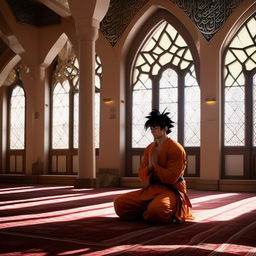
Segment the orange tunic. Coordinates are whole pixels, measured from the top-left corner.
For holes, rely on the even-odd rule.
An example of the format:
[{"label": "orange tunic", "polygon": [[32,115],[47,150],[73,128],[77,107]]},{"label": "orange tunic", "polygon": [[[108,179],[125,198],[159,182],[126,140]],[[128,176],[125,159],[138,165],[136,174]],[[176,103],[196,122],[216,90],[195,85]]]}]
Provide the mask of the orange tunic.
[{"label": "orange tunic", "polygon": [[186,154],[184,148],[178,143],[168,138],[163,144],[159,154],[158,164],[154,169],[153,176],[150,172],[149,167],[149,154],[153,147],[154,143],[151,143],[145,150],[143,160],[139,169],[139,176],[142,182],[150,182],[151,184],[142,189],[124,194],[118,197],[114,200],[114,204],[117,215],[124,219],[133,219],[140,216],[149,221],[156,222],[170,222],[172,218],[182,223],[186,220],[194,218],[191,213],[191,204],[186,193],[186,185],[185,181],[177,181],[183,176],[186,165]]}]

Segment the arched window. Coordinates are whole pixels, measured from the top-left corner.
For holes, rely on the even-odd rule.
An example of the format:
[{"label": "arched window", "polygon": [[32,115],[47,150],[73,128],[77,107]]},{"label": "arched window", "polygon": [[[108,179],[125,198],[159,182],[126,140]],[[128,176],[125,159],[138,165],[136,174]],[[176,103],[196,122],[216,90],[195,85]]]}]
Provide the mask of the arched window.
[{"label": "arched window", "polygon": [[25,148],[26,150],[25,141],[25,115],[26,101],[25,92],[22,84],[21,75],[21,70],[23,67],[20,62],[10,73],[5,82],[5,85],[8,86],[8,116],[7,120],[8,124],[7,137],[7,160],[6,162],[7,172],[12,173],[25,173]]},{"label": "arched window", "polygon": [[69,118],[70,120],[69,111],[69,104],[70,106],[69,98],[70,88],[69,84],[67,80],[66,80],[61,84],[59,81],[55,86],[53,92],[52,103],[53,107],[52,116],[52,148],[54,149],[69,148]]},{"label": "arched window", "polygon": [[101,87],[102,71],[102,67],[101,62],[99,56],[96,55],[95,68],[95,147],[98,148],[99,148],[100,144],[100,91]]},{"label": "arched window", "polygon": [[135,174],[139,165],[142,151],[152,140],[152,136],[149,131],[145,132],[144,128],[145,118],[152,109],[157,109],[161,112],[165,110],[169,112],[172,119],[175,123],[175,127],[172,130],[170,137],[184,145],[187,149],[189,166],[187,170],[187,175],[193,176],[198,175],[198,171],[199,165],[195,163],[199,161],[200,133],[200,91],[195,74],[193,58],[190,50],[184,39],[174,27],[166,21],[163,21],[150,35],[139,50],[133,63],[131,86],[131,100],[132,108],[131,133],[131,143],[130,147],[132,167],[132,174]]},{"label": "arched window", "polygon": [[11,93],[10,104],[10,149],[25,149],[25,93],[23,87],[20,85],[16,85],[13,89]]},{"label": "arched window", "polygon": [[[67,43],[58,56],[58,62],[55,69],[53,77],[53,87],[51,95],[52,104],[51,119],[51,164],[51,173],[61,173],[70,174],[78,172],[78,151],[79,143],[78,138],[79,116],[79,65],[77,57],[75,56],[70,43]],[[101,65],[100,58],[96,55],[95,72],[95,127],[96,131],[95,134],[95,147],[99,148],[100,98],[100,89],[102,68]]]},{"label": "arched window", "polygon": [[224,84],[223,88],[224,102],[224,128],[223,141],[224,155],[222,176],[228,178],[248,178],[256,176],[255,171],[256,156],[255,152],[256,136],[256,102],[255,80],[256,68],[256,14],[253,15],[246,21],[234,37],[228,46],[224,58]]}]

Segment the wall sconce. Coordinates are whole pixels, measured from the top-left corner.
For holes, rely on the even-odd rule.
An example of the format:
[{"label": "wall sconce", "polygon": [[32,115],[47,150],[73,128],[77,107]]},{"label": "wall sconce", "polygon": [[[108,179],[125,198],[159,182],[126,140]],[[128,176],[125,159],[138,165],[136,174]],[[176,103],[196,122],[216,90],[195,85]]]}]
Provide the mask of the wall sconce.
[{"label": "wall sconce", "polygon": [[103,102],[106,104],[113,104],[114,102],[115,101],[111,98],[103,98]]},{"label": "wall sconce", "polygon": [[209,97],[205,98],[205,103],[208,104],[215,104],[216,102],[216,98],[214,97]]}]

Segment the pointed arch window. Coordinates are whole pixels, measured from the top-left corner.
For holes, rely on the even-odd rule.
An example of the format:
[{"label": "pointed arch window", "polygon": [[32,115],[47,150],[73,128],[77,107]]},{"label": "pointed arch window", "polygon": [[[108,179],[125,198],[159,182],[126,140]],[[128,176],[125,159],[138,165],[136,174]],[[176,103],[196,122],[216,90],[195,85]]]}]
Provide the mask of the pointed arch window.
[{"label": "pointed arch window", "polygon": [[65,149],[69,148],[69,118],[70,120],[69,111],[69,107],[70,103],[69,98],[70,88],[69,84],[67,80],[66,80],[61,84],[59,81],[55,86],[53,92],[53,97],[52,102],[53,106],[52,131],[52,148],[55,149]]},{"label": "pointed arch window", "polygon": [[[51,123],[51,144],[52,148],[51,153],[51,165],[52,173],[65,173],[70,174],[78,172],[78,155],[79,139],[78,135],[79,123],[79,65],[78,60],[71,49],[70,50],[71,45],[67,44],[59,55],[58,57],[58,61],[53,78],[52,100]],[[96,56],[95,61],[95,147],[99,148],[99,137],[100,115],[100,93],[102,68],[99,56]]]},{"label": "pointed arch window", "polygon": [[[175,123],[175,127],[172,129],[171,138],[178,141],[184,145],[192,156],[199,158],[200,134],[200,90],[197,82],[193,58],[190,50],[184,39],[174,27],[168,21],[162,21],[160,25],[150,34],[144,44],[137,53],[132,70],[131,93],[131,114],[132,118],[131,123],[131,142],[130,146],[132,167],[132,172],[136,173],[140,160],[136,156],[136,152],[140,153],[152,140],[152,136],[149,131],[144,131],[145,116],[153,109],[157,109],[161,112],[165,110],[169,112],[172,119]],[[193,159],[193,166],[190,171],[191,176],[197,175],[197,170],[199,166],[195,164],[195,159]]]},{"label": "pointed arch window", "polygon": [[98,148],[100,147],[100,93],[101,89],[102,71],[102,66],[101,61],[98,55],[96,55],[95,64],[95,147]]},{"label": "pointed arch window", "polygon": [[256,100],[255,95],[256,53],[256,14],[254,14],[245,22],[227,47],[224,57],[224,83],[223,90],[224,100],[223,141],[224,155],[222,173],[222,177],[243,178],[255,177],[255,165],[256,161],[255,152],[255,138],[256,131],[255,127],[256,119],[256,111],[255,104]]},{"label": "pointed arch window", "polygon": [[78,98],[79,84],[78,79],[79,73],[78,60],[74,55],[64,66],[62,62],[58,63],[55,75],[55,82],[53,87],[52,98],[52,149],[62,149],[77,148],[78,144]]},{"label": "pointed arch window", "polygon": [[13,89],[11,93],[10,102],[10,149],[25,149],[25,93],[23,87],[20,85],[16,85]]},{"label": "pointed arch window", "polygon": [[8,87],[7,116],[7,143],[6,166],[6,171],[9,173],[25,173],[25,160],[26,144],[25,140],[26,126],[26,120],[25,116],[26,108],[26,99],[25,90],[22,83],[21,70],[25,68],[22,63],[18,63],[13,69],[8,76],[4,83]]}]

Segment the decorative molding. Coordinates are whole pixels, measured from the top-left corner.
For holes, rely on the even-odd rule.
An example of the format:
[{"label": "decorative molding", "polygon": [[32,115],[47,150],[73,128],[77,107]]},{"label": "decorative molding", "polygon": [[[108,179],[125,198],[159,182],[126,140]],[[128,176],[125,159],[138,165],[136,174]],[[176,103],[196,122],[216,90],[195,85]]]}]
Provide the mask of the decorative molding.
[{"label": "decorative molding", "polygon": [[243,0],[207,0],[209,1],[203,0],[170,0],[173,2],[183,10],[195,24],[207,41],[209,41],[222,26],[233,11]]},{"label": "decorative molding", "polygon": [[107,13],[102,21],[100,25],[101,27],[101,31],[106,38],[113,47],[117,42],[132,19],[135,15],[144,5],[144,4],[148,2],[148,0],[131,0],[127,1],[121,0],[110,0],[110,5]]},{"label": "decorative molding", "polygon": [[[184,11],[197,27],[207,41],[210,41],[211,39],[222,26],[233,11],[243,0],[167,0],[172,2]],[[113,47],[117,42],[133,18],[137,13],[149,0],[131,0],[127,1],[121,0],[110,0],[110,5],[107,13],[101,23],[101,32]],[[56,24],[60,24],[61,20],[61,17],[45,5],[45,0],[6,0],[10,7],[17,21],[39,27]],[[56,0],[50,4],[58,4],[58,6],[62,7],[67,11],[69,11],[68,1],[64,0]],[[68,13],[62,16],[69,15]]]},{"label": "decorative molding", "polygon": [[[243,0],[175,0],[168,0],[171,1],[184,11],[195,24],[206,40],[210,41],[211,39],[222,26],[233,11]],[[118,40],[135,15],[149,0],[131,0],[127,1],[119,0],[111,0],[109,10],[104,18],[101,23],[101,31],[106,38],[113,47],[116,44]]]}]

